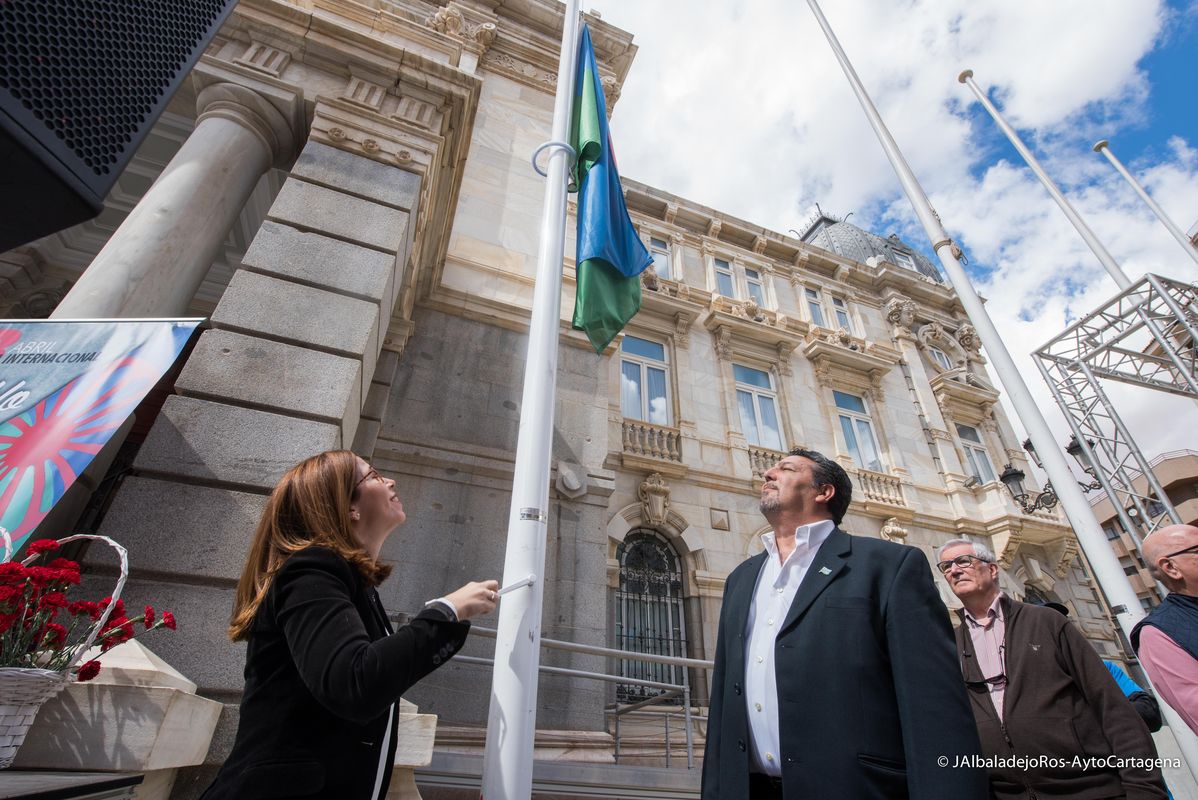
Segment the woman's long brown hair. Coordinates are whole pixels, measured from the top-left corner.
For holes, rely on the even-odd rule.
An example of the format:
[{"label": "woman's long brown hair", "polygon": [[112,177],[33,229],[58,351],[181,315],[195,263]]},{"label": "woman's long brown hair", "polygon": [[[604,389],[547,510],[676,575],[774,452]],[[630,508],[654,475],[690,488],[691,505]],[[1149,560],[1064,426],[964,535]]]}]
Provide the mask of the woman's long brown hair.
[{"label": "woman's long brown hair", "polygon": [[332,549],[356,567],[370,585],[377,585],[391,573],[391,566],[377,563],[360,545],[353,534],[350,522],[350,504],[357,494],[357,456],[349,450],[326,451],[307,459],[289,470],[272,491],[256,530],[248,558],[237,587],[235,602],[228,633],[233,642],[248,639],[252,622],[275,575],[292,554],[311,546],[321,546]]}]

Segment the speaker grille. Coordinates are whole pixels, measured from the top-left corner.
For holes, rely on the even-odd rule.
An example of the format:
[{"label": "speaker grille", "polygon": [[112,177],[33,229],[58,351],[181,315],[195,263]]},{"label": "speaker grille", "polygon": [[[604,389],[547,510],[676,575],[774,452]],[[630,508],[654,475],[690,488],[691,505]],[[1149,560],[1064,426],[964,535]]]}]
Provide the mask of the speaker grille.
[{"label": "speaker grille", "polygon": [[205,45],[231,5],[230,0],[0,0],[0,88],[4,89],[63,143],[95,176],[105,176],[125,162],[128,147],[151,122],[186,67],[198,57],[197,48]]}]

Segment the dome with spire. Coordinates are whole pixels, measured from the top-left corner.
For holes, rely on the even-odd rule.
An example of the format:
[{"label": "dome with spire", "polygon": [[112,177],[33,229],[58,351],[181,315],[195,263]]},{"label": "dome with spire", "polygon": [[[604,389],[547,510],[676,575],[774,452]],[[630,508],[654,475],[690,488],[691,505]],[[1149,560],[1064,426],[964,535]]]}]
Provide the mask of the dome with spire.
[{"label": "dome with spire", "polygon": [[804,241],[864,264],[871,258],[879,259],[916,272],[937,283],[944,283],[939,270],[925,255],[905,243],[895,234],[884,238],[821,212],[800,238]]}]

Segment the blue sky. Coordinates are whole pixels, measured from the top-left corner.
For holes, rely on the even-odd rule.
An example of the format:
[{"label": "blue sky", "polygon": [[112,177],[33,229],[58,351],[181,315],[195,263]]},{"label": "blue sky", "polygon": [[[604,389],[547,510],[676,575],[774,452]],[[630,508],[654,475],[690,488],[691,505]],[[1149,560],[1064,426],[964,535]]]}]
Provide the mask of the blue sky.
[{"label": "blue sky", "polygon": [[[1092,145],[1103,137],[1184,231],[1198,222],[1198,112],[1193,101],[1198,64],[1198,0],[1010,0],[992,4],[967,0],[910,0],[892,4],[868,0],[824,0],[823,11],[948,229],[968,253],[972,277],[1014,357],[1028,375],[1037,374],[1028,354],[1118,289],[957,75],[969,67],[1133,281],[1149,270],[1193,282],[1198,269]],[[806,3],[781,0],[736,4],[718,0],[588,0],[606,21],[633,33],[639,51],[611,121],[624,175],[778,231],[801,227],[817,204],[883,236],[895,231],[912,245],[931,250]],[[1197,415],[1194,404],[1115,388],[1115,398],[1145,451],[1198,447],[1198,442],[1177,441],[1177,415]],[[1030,384],[1042,407],[1053,407],[1047,388],[1037,379]],[[1052,411],[1049,422],[1064,432],[1066,423]]]}]

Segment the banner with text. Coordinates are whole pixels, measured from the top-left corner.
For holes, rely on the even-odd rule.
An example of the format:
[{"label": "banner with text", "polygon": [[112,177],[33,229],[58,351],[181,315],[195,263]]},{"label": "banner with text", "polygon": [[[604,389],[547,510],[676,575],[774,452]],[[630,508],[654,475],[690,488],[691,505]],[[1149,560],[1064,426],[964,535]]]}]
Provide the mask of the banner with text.
[{"label": "banner with text", "polygon": [[[175,320],[0,321],[0,525],[8,530],[16,548],[22,544],[175,361],[202,319]],[[47,536],[66,535],[65,531],[52,531]]]}]

